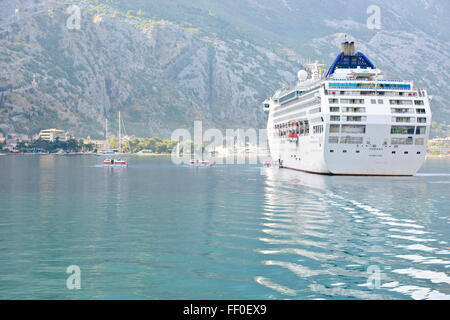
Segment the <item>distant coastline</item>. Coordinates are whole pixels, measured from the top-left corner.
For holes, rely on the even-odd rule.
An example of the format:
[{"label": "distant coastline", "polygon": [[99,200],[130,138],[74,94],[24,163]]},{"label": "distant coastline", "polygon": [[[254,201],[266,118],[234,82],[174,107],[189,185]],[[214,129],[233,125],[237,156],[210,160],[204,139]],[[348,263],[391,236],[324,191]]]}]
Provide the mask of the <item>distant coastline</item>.
[{"label": "distant coastline", "polygon": [[[99,154],[86,152],[87,153],[65,153],[61,154],[55,153],[40,153],[24,152],[20,152],[16,153],[10,152],[4,153],[0,152],[0,156],[15,155],[33,155],[46,156],[50,155],[63,156],[100,156],[98,155]],[[123,155],[128,156],[171,156],[171,153],[141,153],[137,152],[139,153],[126,153]],[[446,158],[450,157],[450,154],[438,154],[438,155],[430,153],[427,153],[426,156],[428,158]],[[231,153],[228,155],[237,155],[242,153]],[[247,153],[245,154],[252,155],[254,154],[253,153]]]}]

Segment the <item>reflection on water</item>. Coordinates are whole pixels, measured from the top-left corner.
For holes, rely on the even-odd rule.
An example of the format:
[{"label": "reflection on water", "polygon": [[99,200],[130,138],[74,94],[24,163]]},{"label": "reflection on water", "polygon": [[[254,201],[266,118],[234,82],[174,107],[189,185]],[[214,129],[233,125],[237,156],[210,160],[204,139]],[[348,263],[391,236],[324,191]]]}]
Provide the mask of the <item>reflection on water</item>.
[{"label": "reflection on water", "polygon": [[[447,233],[443,235],[432,230],[432,218],[438,215],[448,219],[448,211],[443,211],[449,203],[440,203],[430,196],[429,184],[434,182],[422,178],[450,176],[445,174],[422,173],[415,177],[342,177],[315,175],[295,171],[274,169],[263,169],[262,174],[266,177],[264,214],[266,222],[262,223],[262,231],[265,235],[259,239],[265,246],[269,245],[270,249],[258,250],[263,256],[262,264],[272,271],[277,268],[279,274],[271,278],[261,275],[254,278],[258,283],[288,296],[295,297],[321,298],[325,297],[371,299],[402,298],[391,293],[400,293],[416,299],[438,298],[450,299],[450,278],[448,274],[450,253],[448,245],[448,223],[445,227]],[[377,266],[381,271],[381,289],[367,290],[368,270],[369,266]],[[292,281],[288,274],[295,275],[296,280]]]},{"label": "reflection on water", "polygon": [[[98,168],[99,159],[94,157],[38,156],[8,156],[0,158],[0,298],[91,299],[127,298],[160,299],[428,299],[450,298],[449,198],[447,184],[450,180],[449,160],[430,160],[416,177],[341,177],[314,175],[295,171],[263,168],[252,165],[224,165],[211,168],[192,168],[173,165],[167,157],[132,158],[128,168]],[[68,265],[79,265],[82,272],[82,290],[70,291],[65,287]],[[380,272],[379,281],[375,281],[373,270]]]}]

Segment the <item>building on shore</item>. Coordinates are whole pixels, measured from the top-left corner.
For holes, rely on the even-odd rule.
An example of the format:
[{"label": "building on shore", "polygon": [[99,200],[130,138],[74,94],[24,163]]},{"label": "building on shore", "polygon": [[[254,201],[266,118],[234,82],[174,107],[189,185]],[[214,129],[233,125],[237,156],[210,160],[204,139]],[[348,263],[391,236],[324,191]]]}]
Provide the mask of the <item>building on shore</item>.
[{"label": "building on shore", "polygon": [[100,140],[92,139],[88,136],[84,141],[85,144],[92,144],[97,151],[104,150],[106,150],[106,143],[104,140]]},{"label": "building on shore", "polygon": [[66,133],[64,130],[60,130],[54,128],[50,129],[40,130],[39,137],[40,139],[52,142],[56,140],[56,138],[59,138],[60,141],[66,141]]},{"label": "building on shore", "polygon": [[431,139],[428,141],[428,145],[427,152],[434,155],[450,155],[450,137],[446,137],[444,138],[437,138]]}]

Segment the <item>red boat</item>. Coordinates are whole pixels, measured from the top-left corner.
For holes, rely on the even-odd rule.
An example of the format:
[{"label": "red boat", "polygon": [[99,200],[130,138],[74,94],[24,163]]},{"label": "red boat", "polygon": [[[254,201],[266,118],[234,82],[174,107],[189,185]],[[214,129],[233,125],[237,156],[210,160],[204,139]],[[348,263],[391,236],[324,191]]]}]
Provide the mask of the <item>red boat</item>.
[{"label": "red boat", "polygon": [[126,167],[128,166],[128,162],[124,160],[120,159],[107,159],[102,162],[103,167],[104,166],[109,167]]},{"label": "red boat", "polygon": [[189,166],[196,167],[210,167],[214,164],[212,162],[204,160],[191,160],[187,163]]},{"label": "red boat", "polygon": [[263,164],[264,167],[279,167],[279,163],[274,161],[265,161]]}]

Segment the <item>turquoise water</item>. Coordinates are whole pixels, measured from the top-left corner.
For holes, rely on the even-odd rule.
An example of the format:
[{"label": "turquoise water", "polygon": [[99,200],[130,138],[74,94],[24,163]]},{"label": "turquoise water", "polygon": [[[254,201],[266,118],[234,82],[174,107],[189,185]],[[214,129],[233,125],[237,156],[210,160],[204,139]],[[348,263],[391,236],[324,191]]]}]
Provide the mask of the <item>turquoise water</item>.
[{"label": "turquoise water", "polygon": [[[95,166],[101,159],[91,156],[0,156],[0,299],[113,299],[423,299],[450,298],[450,202],[449,197],[450,159],[429,159],[417,176],[404,178],[319,176],[287,170],[263,169],[253,165],[233,165],[194,169],[173,165],[168,158],[130,157],[130,166],[125,169],[108,169]],[[77,264],[81,270],[81,290],[69,290],[66,286],[66,267]]]}]

